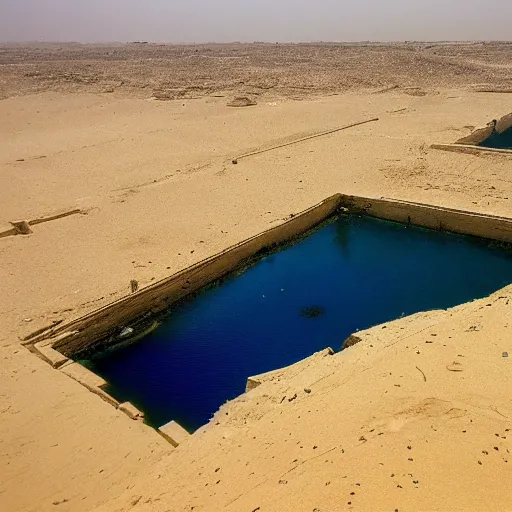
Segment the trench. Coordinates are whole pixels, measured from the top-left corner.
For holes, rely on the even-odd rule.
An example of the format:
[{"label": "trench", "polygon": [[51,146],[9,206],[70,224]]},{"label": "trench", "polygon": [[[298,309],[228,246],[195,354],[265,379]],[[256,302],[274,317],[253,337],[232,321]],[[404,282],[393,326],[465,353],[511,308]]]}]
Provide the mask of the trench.
[{"label": "trench", "polygon": [[247,377],[289,365],[329,346],[339,351],[345,338],[357,331],[420,311],[448,308],[484,296],[512,282],[512,252],[508,245],[471,236],[454,234],[352,214],[339,214],[284,247],[262,254],[243,268],[172,305],[158,320],[162,325],[137,342],[115,350],[94,352],[83,364],[107,381],[106,391],[120,402],[129,401],[144,412],[147,423],[157,428],[173,419],[191,432],[205,424],[224,402],[244,393]]}]

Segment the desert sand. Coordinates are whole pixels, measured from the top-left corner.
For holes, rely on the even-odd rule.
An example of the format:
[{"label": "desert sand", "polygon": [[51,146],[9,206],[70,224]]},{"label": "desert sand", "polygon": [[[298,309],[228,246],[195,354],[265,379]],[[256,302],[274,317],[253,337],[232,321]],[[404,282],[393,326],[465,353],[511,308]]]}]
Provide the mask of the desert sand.
[{"label": "desert sand", "polygon": [[[136,279],[142,288],[279,223],[335,193],[395,198],[511,217],[512,156],[493,154],[460,154],[430,149],[432,143],[451,143],[510,111],[511,45],[479,44],[321,45],[240,45],[170,46],[138,44],[107,46],[59,45],[0,45],[0,232],[12,227],[9,222],[42,218],[80,209],[79,213],[34,226],[31,234],[0,238],[0,511],[92,511],[311,511],[364,510],[387,511],[512,510],[510,443],[512,424],[510,359],[501,355],[511,351],[512,288],[450,310],[421,313],[358,333],[364,341],[334,356],[320,354],[274,374],[255,389],[222,407],[211,422],[175,449],[149,427],[131,419],[28,351],[21,338],[56,321],[69,321],[130,293],[130,280]],[[240,155],[371,118],[377,121],[231,162]],[[257,104],[239,109],[227,104],[240,96]]]}]

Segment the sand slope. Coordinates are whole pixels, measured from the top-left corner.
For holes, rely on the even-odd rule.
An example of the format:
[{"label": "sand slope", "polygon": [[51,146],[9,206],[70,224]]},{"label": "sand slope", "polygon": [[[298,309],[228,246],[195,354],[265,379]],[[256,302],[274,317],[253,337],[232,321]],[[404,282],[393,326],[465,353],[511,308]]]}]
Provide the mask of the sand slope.
[{"label": "sand slope", "polygon": [[283,511],[308,510],[509,510],[512,493],[507,483],[512,477],[512,425],[510,360],[502,357],[502,351],[512,347],[507,333],[512,311],[512,291],[510,287],[483,300],[449,310],[422,313],[360,333],[363,342],[334,356],[320,355],[277,373],[253,391],[221,408],[210,426],[180,447],[139,484],[114,503],[109,503],[99,510],[131,510],[132,495],[141,495],[139,510],[246,510]]}]

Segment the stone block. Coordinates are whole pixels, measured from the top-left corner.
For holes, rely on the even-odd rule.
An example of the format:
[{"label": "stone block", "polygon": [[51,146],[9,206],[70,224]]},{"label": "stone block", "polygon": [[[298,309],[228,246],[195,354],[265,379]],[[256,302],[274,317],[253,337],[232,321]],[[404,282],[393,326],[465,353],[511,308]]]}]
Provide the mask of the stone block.
[{"label": "stone block", "polygon": [[116,407],[119,407],[119,402],[101,388],[107,384],[105,380],[78,363],[71,363],[73,364],[66,365],[60,368],[61,371],[75,380],[94,393],[101,397],[105,401]]},{"label": "stone block", "polygon": [[190,435],[186,430],[173,420],[171,422],[159,428],[158,431],[161,435],[175,447],[176,447],[187,439]]},{"label": "stone block", "polygon": [[70,360],[68,358],[59,352],[53,349],[52,346],[44,342],[39,342],[34,345],[34,349],[38,352],[40,356],[55,368],[58,368]]},{"label": "stone block", "polygon": [[125,402],[123,403],[118,406],[119,410],[123,412],[129,417],[134,420],[141,420],[141,422],[144,418],[144,413],[137,409],[134,405],[129,402]]}]

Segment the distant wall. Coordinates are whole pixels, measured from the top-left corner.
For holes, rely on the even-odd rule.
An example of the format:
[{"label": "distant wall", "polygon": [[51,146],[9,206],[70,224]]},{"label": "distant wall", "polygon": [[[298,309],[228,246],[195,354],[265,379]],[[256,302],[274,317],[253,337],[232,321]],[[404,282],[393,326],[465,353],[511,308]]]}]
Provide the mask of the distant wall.
[{"label": "distant wall", "polygon": [[340,205],[352,212],[357,212],[374,217],[438,230],[470,235],[482,238],[512,243],[512,219],[508,218],[484,214],[480,214],[466,211],[411,202],[383,198],[375,199],[341,195]]}]

